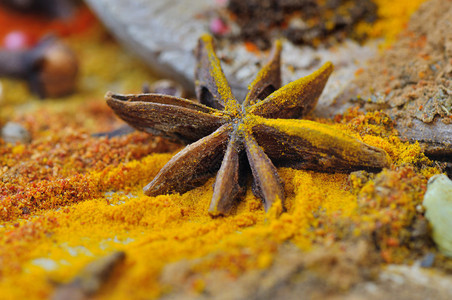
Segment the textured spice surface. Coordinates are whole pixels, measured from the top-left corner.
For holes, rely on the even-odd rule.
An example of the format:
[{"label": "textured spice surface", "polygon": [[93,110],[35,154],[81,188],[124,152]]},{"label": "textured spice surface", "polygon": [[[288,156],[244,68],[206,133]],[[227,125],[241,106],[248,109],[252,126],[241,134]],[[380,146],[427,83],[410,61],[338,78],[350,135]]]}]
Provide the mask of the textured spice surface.
[{"label": "textured spice surface", "polygon": [[240,34],[231,37],[235,39],[239,38],[255,44],[261,49],[269,47],[272,36],[282,34],[295,44],[305,44],[317,46],[321,43],[332,42],[350,37],[359,39],[365,37],[354,34],[354,27],[361,22],[371,25],[377,18],[376,13],[377,7],[374,2],[369,0],[361,1],[312,1],[308,0],[290,1],[246,1],[228,1],[227,7],[234,21],[240,28]]},{"label": "textured spice surface", "polygon": [[392,161],[391,167],[377,174],[357,172],[351,174],[319,172],[279,168],[278,172],[285,182],[286,212],[279,218],[270,218],[264,214],[261,202],[248,190],[233,216],[213,219],[206,214],[212,194],[213,179],[187,193],[149,197],[143,195],[142,188],[174,154],[180,146],[140,132],[110,139],[91,137],[92,133],[111,130],[121,125],[103,101],[104,90],[139,92],[143,82],[153,78],[134,60],[125,54],[101,32],[73,41],[74,46],[83,57],[82,76],[79,93],[68,98],[42,102],[34,99],[20,83],[2,79],[3,97],[0,103],[0,125],[10,120],[22,123],[32,134],[32,144],[9,145],[0,140],[0,266],[0,294],[7,299],[48,299],[57,288],[53,282],[62,283],[72,282],[92,262],[122,250],[126,256],[96,295],[99,299],[110,299],[171,297],[175,292],[182,297],[214,297],[228,294],[231,299],[246,298],[255,286],[263,297],[298,278],[302,291],[308,295],[339,295],[361,281],[372,279],[373,270],[381,263],[409,263],[436,249],[429,243],[423,211],[420,207],[428,178],[440,170],[424,156],[419,145],[400,141],[390,118],[379,111],[365,114],[352,109],[332,120],[314,120],[348,134],[368,144],[386,150]]},{"label": "textured spice surface", "polygon": [[449,33],[452,29],[450,18],[452,11],[452,1],[433,0],[423,4],[413,16],[407,28],[393,45],[371,61],[368,69],[358,75],[355,81],[357,90],[353,92],[358,94],[356,101],[367,110],[382,110],[392,117],[397,124],[397,128],[405,139],[413,141],[418,141],[425,147],[428,154],[437,156],[443,156],[445,160],[449,160],[452,151],[452,40]]}]

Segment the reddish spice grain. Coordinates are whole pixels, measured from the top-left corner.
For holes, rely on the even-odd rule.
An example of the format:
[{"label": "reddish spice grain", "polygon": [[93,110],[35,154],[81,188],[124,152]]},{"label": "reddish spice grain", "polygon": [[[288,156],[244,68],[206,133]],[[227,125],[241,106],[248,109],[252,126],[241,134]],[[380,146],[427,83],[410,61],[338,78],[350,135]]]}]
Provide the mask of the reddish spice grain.
[{"label": "reddish spice grain", "polygon": [[244,43],[245,47],[245,49],[249,52],[258,53],[259,51],[259,49],[256,44],[248,41]]}]

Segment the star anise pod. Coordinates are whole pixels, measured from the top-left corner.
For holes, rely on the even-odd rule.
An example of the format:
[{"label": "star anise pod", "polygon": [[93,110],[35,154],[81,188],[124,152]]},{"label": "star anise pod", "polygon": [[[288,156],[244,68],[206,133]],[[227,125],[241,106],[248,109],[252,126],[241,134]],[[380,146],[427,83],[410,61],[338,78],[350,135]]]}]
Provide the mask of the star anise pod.
[{"label": "star anise pod", "polygon": [[200,103],[168,95],[154,94],[123,95],[107,93],[106,98],[108,104],[118,116],[139,130],[191,143],[173,157],[144,189],[146,195],[153,196],[176,192],[182,193],[201,185],[217,172],[209,213],[213,216],[228,214],[235,200],[243,194],[246,176],[250,168],[253,176],[253,194],[262,199],[267,212],[273,205],[282,209],[285,196],[283,182],[274,165],[325,171],[348,171],[360,169],[375,170],[387,166],[390,161],[385,151],[365,144],[350,136],[329,126],[312,121],[296,119],[305,115],[313,109],[333,69],[332,63],[328,62],[312,74],[281,87],[280,61],[281,45],[279,41],[275,43],[268,63],[264,66],[250,86],[246,99],[240,104],[233,95],[214,51],[212,38],[206,34],[199,39],[196,53],[197,67],[195,74],[196,94]]}]

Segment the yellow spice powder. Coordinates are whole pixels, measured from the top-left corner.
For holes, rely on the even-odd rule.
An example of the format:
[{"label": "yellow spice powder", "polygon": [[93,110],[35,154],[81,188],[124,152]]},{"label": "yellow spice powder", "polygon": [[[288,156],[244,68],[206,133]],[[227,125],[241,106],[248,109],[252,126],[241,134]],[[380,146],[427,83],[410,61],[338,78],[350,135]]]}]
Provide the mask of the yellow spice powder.
[{"label": "yellow spice powder", "polygon": [[[151,179],[171,156],[170,154],[153,154],[139,161],[134,161],[106,172],[92,173],[92,177],[101,177],[100,181],[112,187],[113,192],[102,198],[88,200],[65,208],[44,212],[41,217],[17,224],[12,222],[0,229],[2,253],[10,253],[3,265],[0,289],[5,296],[15,298],[40,299],[49,295],[54,290],[48,279],[59,281],[69,281],[85,265],[97,257],[119,250],[126,251],[127,258],[115,286],[101,294],[107,298],[120,299],[126,297],[158,297],[164,288],[159,284],[160,273],[167,264],[185,259],[201,259],[196,268],[196,272],[207,272],[217,269],[223,269],[237,275],[246,270],[266,267],[271,264],[275,246],[286,241],[291,241],[307,251],[318,233],[312,230],[319,227],[317,215],[322,214],[343,219],[356,213],[356,195],[350,192],[347,174],[332,174],[283,168],[278,170],[285,183],[286,203],[287,212],[277,219],[264,214],[261,203],[249,190],[233,215],[223,218],[211,219],[207,212],[212,193],[213,178],[203,186],[181,195],[144,196],[141,190],[142,184]],[[406,160],[405,147],[420,154],[418,147],[402,143],[396,139],[390,143],[381,137],[363,135],[363,140],[374,146],[397,147],[398,151],[389,151],[395,162]],[[136,184],[128,188],[116,189],[129,181]],[[8,239],[12,234],[20,237]]]},{"label": "yellow spice powder", "polygon": [[[279,169],[284,182],[287,196],[286,205],[288,212],[278,219],[265,217],[261,203],[249,191],[243,201],[238,205],[236,213],[230,217],[214,219],[209,217],[207,210],[212,194],[213,179],[201,187],[181,195],[167,195],[155,197],[147,197],[142,194],[140,186],[126,194],[118,192],[104,198],[88,200],[56,211],[48,211],[38,218],[16,225],[10,224],[0,230],[1,235],[5,237],[24,228],[21,238],[9,240],[2,238],[2,250],[12,253],[3,266],[0,288],[3,296],[15,298],[40,299],[49,295],[53,288],[48,279],[67,282],[87,263],[98,257],[116,250],[126,251],[127,259],[119,280],[114,289],[105,293],[104,297],[120,299],[126,297],[158,296],[161,291],[159,283],[159,274],[166,264],[183,259],[190,259],[220,256],[224,259],[206,259],[199,266],[199,272],[207,272],[213,269],[225,269],[235,274],[247,269],[265,267],[270,264],[275,243],[291,240],[304,249],[309,249],[312,239],[309,228],[315,224],[315,213],[321,211],[326,213],[346,215],[352,213],[356,205],[354,196],[346,190],[347,174],[330,174],[288,169]],[[160,168],[162,155],[152,155],[142,160],[142,168],[156,172]],[[245,260],[237,260],[245,249],[251,256]],[[236,264],[230,262],[232,257],[236,257]]]},{"label": "yellow spice powder", "polygon": [[398,35],[406,26],[411,16],[419,7],[423,3],[427,0],[414,0],[410,1],[404,0],[400,1],[382,0],[373,0],[377,5],[378,9],[377,11],[378,19],[374,24],[360,23],[356,29],[358,33],[366,33],[371,37],[383,37],[385,40],[384,45],[388,46],[394,42]]}]

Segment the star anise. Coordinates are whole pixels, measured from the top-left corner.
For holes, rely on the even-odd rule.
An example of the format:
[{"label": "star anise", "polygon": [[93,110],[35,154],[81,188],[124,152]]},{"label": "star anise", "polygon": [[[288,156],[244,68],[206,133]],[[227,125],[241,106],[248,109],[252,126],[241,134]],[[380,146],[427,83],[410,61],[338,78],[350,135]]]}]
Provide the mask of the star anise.
[{"label": "star anise", "polygon": [[240,104],[233,95],[214,51],[212,38],[206,34],[199,39],[196,55],[197,67],[195,74],[196,94],[200,103],[168,95],[154,94],[123,95],[107,93],[106,98],[108,104],[118,116],[139,130],[191,143],[173,157],[144,189],[146,195],[153,196],[176,192],[182,193],[203,184],[217,172],[209,213],[213,216],[228,214],[235,200],[243,194],[247,174],[250,168],[253,176],[253,194],[262,199],[267,212],[272,206],[283,207],[284,195],[283,181],[279,176],[275,165],[324,171],[347,171],[360,169],[375,170],[389,165],[388,155],[382,150],[368,145],[327,125],[307,120],[293,119],[304,116],[313,109],[333,69],[332,63],[328,62],[312,74],[281,87],[280,61],[281,45],[279,41],[275,43],[268,63],[264,66],[250,86],[246,99]]}]

